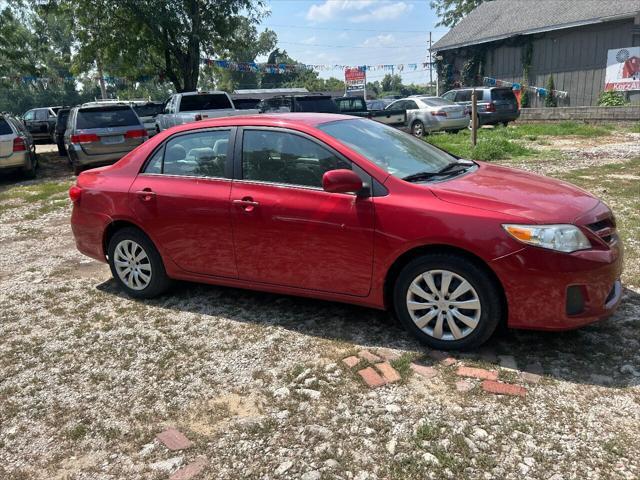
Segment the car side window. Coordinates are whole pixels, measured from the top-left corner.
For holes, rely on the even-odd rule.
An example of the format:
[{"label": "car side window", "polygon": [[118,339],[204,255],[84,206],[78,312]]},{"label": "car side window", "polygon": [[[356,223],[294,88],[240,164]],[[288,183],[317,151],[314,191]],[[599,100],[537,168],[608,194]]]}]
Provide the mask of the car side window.
[{"label": "car side window", "polygon": [[226,166],[227,165],[230,130],[213,130],[204,132],[182,135],[171,139],[167,142],[165,147],[156,151],[145,167],[144,173],[219,178],[228,178]]},{"label": "car side window", "polygon": [[277,131],[257,130],[245,130],[243,136],[242,167],[243,179],[295,185],[322,188],[322,178],[325,172],[337,169],[352,169],[351,163],[335,155],[329,150],[308,139],[296,134]]},{"label": "car side window", "polygon": [[411,100],[407,100],[406,102],[405,100],[405,104],[404,108],[407,110],[419,109],[417,108],[419,108],[415,101]]},{"label": "car side window", "polygon": [[46,121],[48,118],[48,111],[43,109],[41,109],[35,111],[35,119],[38,121]]},{"label": "car side window", "polygon": [[450,101],[454,101],[455,96],[455,92],[454,91],[450,91],[441,96],[443,98]]},{"label": "car side window", "polygon": [[401,100],[399,100],[392,103],[385,108],[387,110],[404,110],[405,108],[405,101]]},{"label": "car side window", "polygon": [[456,101],[459,102],[466,102],[471,101],[471,91],[467,90],[461,90],[456,93]]},{"label": "car side window", "polygon": [[26,113],[23,118],[24,118],[25,121],[30,121],[34,119],[35,117],[35,112],[32,110]]}]

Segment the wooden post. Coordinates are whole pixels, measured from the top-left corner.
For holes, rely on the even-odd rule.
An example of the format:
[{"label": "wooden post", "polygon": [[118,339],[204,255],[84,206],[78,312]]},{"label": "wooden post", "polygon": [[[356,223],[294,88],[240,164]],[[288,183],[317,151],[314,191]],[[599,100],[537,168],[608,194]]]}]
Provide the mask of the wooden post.
[{"label": "wooden post", "polygon": [[472,119],[471,118],[472,124],[472,136],[471,134],[472,141],[472,145],[475,147],[477,143],[477,130],[478,126],[477,109],[477,94],[475,89],[473,89],[471,98],[472,104],[472,109],[471,113]]}]

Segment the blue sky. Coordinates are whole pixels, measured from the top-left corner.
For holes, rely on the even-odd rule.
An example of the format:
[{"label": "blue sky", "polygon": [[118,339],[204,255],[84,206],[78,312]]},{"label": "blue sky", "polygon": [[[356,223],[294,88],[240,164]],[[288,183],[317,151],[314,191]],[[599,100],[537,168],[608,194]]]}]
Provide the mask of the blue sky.
[{"label": "blue sky", "polygon": [[[278,46],[296,60],[308,64],[335,64],[360,65],[421,63],[426,61],[430,30],[434,42],[447,32],[447,28],[435,27],[438,19],[429,6],[429,1],[391,0],[269,0],[271,15],[263,20],[262,26],[274,30],[278,37]],[[405,83],[426,83],[429,79],[429,71],[405,72],[401,73]],[[388,72],[374,71],[368,73],[368,81],[380,80]],[[342,70],[320,72],[321,76],[343,78]]]}]

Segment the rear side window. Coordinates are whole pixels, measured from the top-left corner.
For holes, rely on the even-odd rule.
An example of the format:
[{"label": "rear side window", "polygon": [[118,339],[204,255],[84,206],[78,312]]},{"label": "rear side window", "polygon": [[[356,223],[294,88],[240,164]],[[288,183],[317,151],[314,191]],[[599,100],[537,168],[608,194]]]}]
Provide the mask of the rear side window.
[{"label": "rear side window", "polygon": [[223,94],[198,94],[196,95],[187,95],[182,97],[181,99],[179,108],[180,112],[199,111],[205,110],[228,109],[232,109],[233,107],[227,95]]},{"label": "rear side window", "polygon": [[168,141],[164,149],[160,149],[152,156],[145,169],[145,173],[218,178],[228,178],[226,167],[230,130],[215,130],[178,136]]},{"label": "rear side window", "polygon": [[45,109],[35,110],[35,120],[40,121],[44,121],[48,119],[49,115],[49,111]]},{"label": "rear side window", "polygon": [[351,169],[351,164],[337,157],[331,152],[312,141],[301,136],[283,132],[259,130],[246,130],[243,135],[243,148],[242,159],[243,179],[322,188],[322,176],[326,171],[338,169]]},{"label": "rear side window", "polygon": [[233,102],[236,109],[240,110],[253,109],[257,109],[260,103],[260,99],[248,98],[241,98],[237,99],[234,99]]},{"label": "rear side window", "polygon": [[155,116],[163,112],[164,104],[147,104],[145,105],[137,105],[133,106],[134,110],[139,117],[151,116]]},{"label": "rear side window", "polygon": [[342,98],[334,100],[341,112],[357,112],[366,111],[367,109],[365,102],[360,98]]},{"label": "rear side window", "polygon": [[114,106],[110,107],[90,108],[78,110],[76,124],[76,129],[90,129],[99,128],[118,127],[136,125],[140,124],[139,120],[133,110],[128,106]]},{"label": "rear side window", "polygon": [[491,93],[493,101],[494,100],[504,100],[511,101],[515,103],[516,101],[515,95],[511,89],[494,89]]},{"label": "rear side window", "polygon": [[0,117],[0,135],[8,135],[13,134],[13,131],[8,123],[5,119]]},{"label": "rear side window", "polygon": [[302,112],[332,113],[339,113],[338,107],[333,100],[329,97],[324,98],[320,97],[296,98],[297,111]]}]

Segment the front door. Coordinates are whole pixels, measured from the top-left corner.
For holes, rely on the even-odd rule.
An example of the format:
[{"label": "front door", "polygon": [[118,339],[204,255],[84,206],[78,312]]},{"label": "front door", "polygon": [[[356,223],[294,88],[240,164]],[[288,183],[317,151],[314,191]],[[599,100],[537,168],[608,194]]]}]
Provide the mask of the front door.
[{"label": "front door", "polygon": [[213,129],[173,136],[154,153],[130,188],[130,203],[137,219],[145,227],[164,255],[168,256],[181,269],[194,273],[236,278],[237,274],[233,246],[229,202],[231,187],[231,165],[227,162],[232,129]]},{"label": "front door", "polygon": [[374,200],[350,194],[327,193],[321,188],[323,172],[340,168],[352,168],[351,163],[310,137],[280,129],[245,129],[242,134],[241,146],[240,179],[234,181],[231,194],[232,220],[239,278],[250,281],[366,297],[370,290],[373,257]]}]

